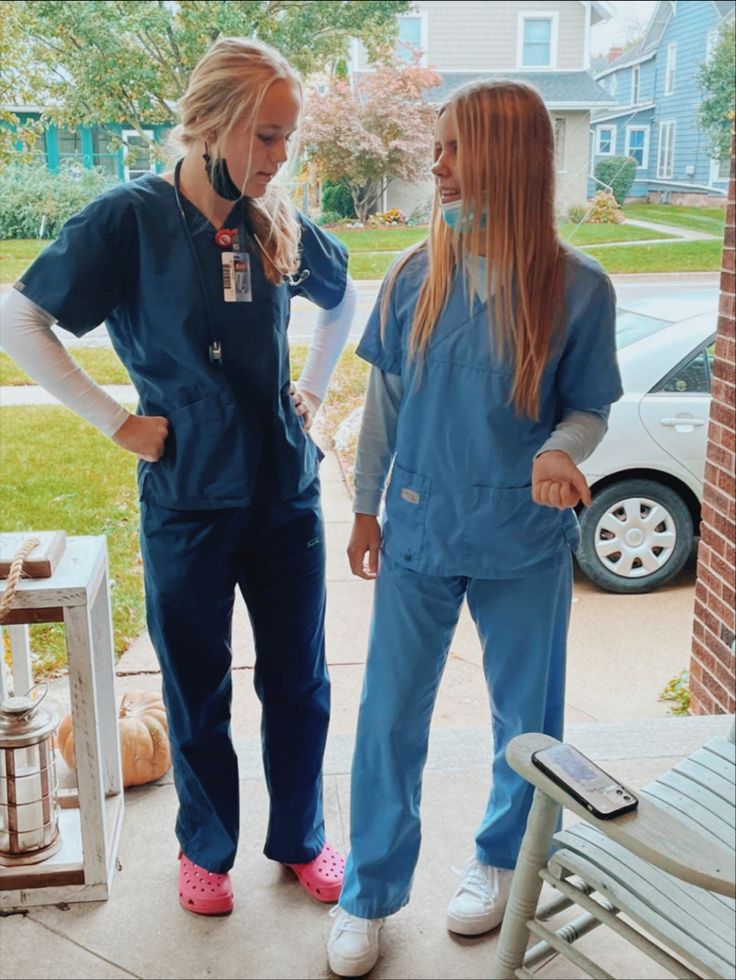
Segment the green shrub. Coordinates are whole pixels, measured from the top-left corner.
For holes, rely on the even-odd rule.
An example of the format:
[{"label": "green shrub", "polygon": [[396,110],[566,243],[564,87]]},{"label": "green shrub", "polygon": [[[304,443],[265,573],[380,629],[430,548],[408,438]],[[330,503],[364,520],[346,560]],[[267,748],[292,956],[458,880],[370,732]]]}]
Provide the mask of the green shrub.
[{"label": "green shrub", "polygon": [[674,703],[674,706],[670,708],[670,714],[675,715],[688,715],[691,701],[691,693],[689,687],[689,672],[684,670],[670,680],[659,696],[659,701],[669,701]]},{"label": "green shrub", "polygon": [[587,220],[588,207],[584,205],[573,205],[568,208],[566,215],[566,220],[573,224],[580,224]]},{"label": "green shrub", "polygon": [[316,220],[316,224],[320,226],[332,225],[339,224],[345,220],[343,216],[334,211],[323,210]]},{"label": "green shrub", "polygon": [[595,167],[595,177],[610,187],[618,204],[622,205],[628,195],[636,175],[637,164],[636,160],[630,157],[618,156],[612,156],[597,160]]},{"label": "green shrub", "polygon": [[406,223],[410,226],[423,226],[429,224],[432,209],[433,197],[429,196],[420,204],[415,207],[409,216]]},{"label": "green shrub", "polygon": [[610,193],[605,191],[598,191],[594,197],[592,205],[588,217],[588,222],[592,224],[614,224],[621,223],[625,220],[625,216],[619,207],[614,196]]},{"label": "green shrub", "polygon": [[[57,173],[50,172],[43,164],[29,165],[14,164],[0,172],[0,239],[34,239],[40,237],[52,239],[57,236],[63,224],[102,192],[119,182],[115,179],[96,170],[77,170],[66,168]],[[42,237],[40,231],[44,217],[45,221]]]},{"label": "green shrub", "polygon": [[326,181],[323,186],[322,203],[323,211],[334,212],[344,218],[354,218],[356,215],[352,195],[347,185],[342,182],[332,182]]}]

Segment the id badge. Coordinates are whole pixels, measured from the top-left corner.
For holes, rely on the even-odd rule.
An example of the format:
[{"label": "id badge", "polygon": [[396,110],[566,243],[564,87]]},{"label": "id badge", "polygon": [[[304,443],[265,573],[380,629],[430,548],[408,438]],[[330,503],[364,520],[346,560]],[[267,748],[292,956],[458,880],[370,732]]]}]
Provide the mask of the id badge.
[{"label": "id badge", "polygon": [[223,298],[225,302],[252,302],[251,286],[250,257],[249,253],[237,251],[227,251],[222,253]]}]

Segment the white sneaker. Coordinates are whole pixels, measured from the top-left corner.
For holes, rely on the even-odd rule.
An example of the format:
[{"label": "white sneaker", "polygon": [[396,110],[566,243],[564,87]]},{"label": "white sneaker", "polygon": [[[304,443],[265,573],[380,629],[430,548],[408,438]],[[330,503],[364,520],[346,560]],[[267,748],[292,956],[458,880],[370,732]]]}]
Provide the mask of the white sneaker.
[{"label": "white sneaker", "polygon": [[384,918],[374,919],[366,919],[351,915],[336,905],[329,913],[336,918],[328,942],[328,957],[330,969],[337,975],[345,977],[359,977],[369,972],[376,964],[379,954],[379,932],[384,922]]},{"label": "white sneaker", "polygon": [[450,931],[463,935],[478,935],[496,928],[502,921],[508,900],[513,875],[513,871],[485,865],[473,857],[468,860],[462,874],[462,880],[448,907],[447,926]]}]

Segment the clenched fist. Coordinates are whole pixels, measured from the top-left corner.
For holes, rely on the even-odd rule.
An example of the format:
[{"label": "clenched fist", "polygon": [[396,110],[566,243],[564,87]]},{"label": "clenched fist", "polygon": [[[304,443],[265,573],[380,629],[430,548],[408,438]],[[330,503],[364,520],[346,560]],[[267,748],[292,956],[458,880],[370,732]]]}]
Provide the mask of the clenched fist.
[{"label": "clenched fist", "polygon": [[159,460],[163,454],[165,441],[168,434],[169,424],[167,418],[156,416],[142,416],[131,414],[128,418],[112,437],[113,441],[118,445],[146,461],[155,462]]}]

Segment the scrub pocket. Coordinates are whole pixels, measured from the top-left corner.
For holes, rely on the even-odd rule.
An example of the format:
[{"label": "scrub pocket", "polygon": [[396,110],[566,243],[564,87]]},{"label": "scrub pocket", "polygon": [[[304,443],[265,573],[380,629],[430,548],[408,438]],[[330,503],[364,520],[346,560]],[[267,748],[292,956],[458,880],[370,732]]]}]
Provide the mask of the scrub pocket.
[{"label": "scrub pocket", "polygon": [[479,575],[486,574],[490,577],[511,578],[533,574],[558,555],[565,538],[562,529],[562,511],[537,504],[533,501],[530,486],[518,488],[497,488],[482,486],[474,486],[465,491],[465,547],[482,569]]},{"label": "scrub pocket", "polygon": [[398,559],[411,562],[419,558],[423,547],[431,482],[428,478],[408,471],[395,462],[386,498],[386,514],[387,520],[386,535],[391,547],[391,554]]},{"label": "scrub pocket", "polygon": [[155,463],[146,464],[141,479],[157,501],[163,505],[175,508],[198,504],[208,506],[239,503],[249,496],[251,474],[247,472],[243,431],[236,405],[226,393],[218,393],[168,410],[169,430],[163,457]]}]

